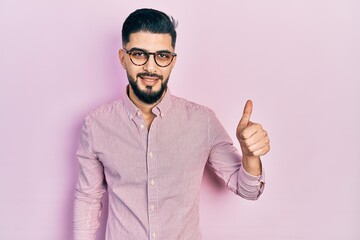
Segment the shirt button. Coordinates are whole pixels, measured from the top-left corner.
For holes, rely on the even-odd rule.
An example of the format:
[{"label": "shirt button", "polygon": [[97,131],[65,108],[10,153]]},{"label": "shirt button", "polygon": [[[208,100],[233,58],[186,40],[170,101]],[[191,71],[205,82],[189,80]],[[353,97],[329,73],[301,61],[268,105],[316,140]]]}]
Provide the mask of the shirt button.
[{"label": "shirt button", "polygon": [[152,158],[153,157],[153,153],[151,152],[149,152],[149,157]]},{"label": "shirt button", "polygon": [[155,206],[153,205],[151,205],[150,208],[153,212],[155,208]]},{"label": "shirt button", "polygon": [[142,125],[141,123],[140,128],[143,129],[144,127],[143,123]]},{"label": "shirt button", "polygon": [[150,184],[153,185],[155,185],[155,183],[154,179],[151,179],[151,180]]},{"label": "shirt button", "polygon": [[136,113],[138,117],[141,117],[141,112],[139,111]]},{"label": "shirt button", "polygon": [[157,238],[156,237],[156,232],[153,232],[152,235],[153,239]]}]

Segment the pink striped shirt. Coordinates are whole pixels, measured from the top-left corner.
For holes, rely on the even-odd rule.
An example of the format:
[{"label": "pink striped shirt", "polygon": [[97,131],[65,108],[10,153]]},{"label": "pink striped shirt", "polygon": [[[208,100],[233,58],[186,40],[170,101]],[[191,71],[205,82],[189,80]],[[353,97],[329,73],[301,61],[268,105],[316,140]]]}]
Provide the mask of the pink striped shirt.
[{"label": "pink striped shirt", "polygon": [[181,239],[201,240],[199,225],[199,193],[205,164],[209,164],[230,190],[244,198],[253,200],[257,199],[263,190],[264,176],[252,176],[245,172],[241,164],[241,157],[228,135],[212,111],[205,107],[174,96],[168,91],[160,102],[152,111],[156,116],[148,130],[142,117],[142,113],[127,96],[112,103],[101,107],[86,116],[77,153],[80,166],[79,177],[75,195],[74,235],[76,240],[94,240],[99,224],[102,198],[107,189],[109,197],[106,240],[126,240],[159,239],[164,240]]}]

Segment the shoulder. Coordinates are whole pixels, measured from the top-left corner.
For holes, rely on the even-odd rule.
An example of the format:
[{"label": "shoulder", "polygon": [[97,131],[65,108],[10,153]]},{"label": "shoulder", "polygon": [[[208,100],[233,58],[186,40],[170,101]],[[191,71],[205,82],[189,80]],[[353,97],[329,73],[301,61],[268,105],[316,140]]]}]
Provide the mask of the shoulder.
[{"label": "shoulder", "polygon": [[205,106],[188,100],[180,97],[174,96],[172,96],[172,101],[175,108],[180,108],[189,111],[193,112],[206,113],[206,114],[214,112],[211,109]]},{"label": "shoulder", "polygon": [[175,96],[173,97],[172,98],[172,102],[171,107],[169,111],[169,113],[179,119],[176,120],[179,121],[183,121],[187,122],[196,123],[194,124],[200,123],[204,126],[211,124],[213,118],[216,118],[214,112],[208,107],[180,97]]},{"label": "shoulder", "polygon": [[124,102],[123,104],[123,99],[118,99],[111,102],[107,103],[106,103],[96,108],[85,115],[85,117],[84,117],[86,122],[99,120],[106,119],[110,117],[121,110],[121,109],[123,109]]}]

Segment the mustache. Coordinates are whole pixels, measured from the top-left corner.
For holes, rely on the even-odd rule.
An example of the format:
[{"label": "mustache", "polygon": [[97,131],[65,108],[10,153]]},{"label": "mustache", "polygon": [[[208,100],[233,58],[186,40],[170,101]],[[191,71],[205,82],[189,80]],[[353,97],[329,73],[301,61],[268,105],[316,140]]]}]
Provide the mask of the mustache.
[{"label": "mustache", "polygon": [[141,73],[139,73],[138,72],[137,77],[143,78],[144,77],[155,77],[161,80],[163,80],[163,76],[157,74],[145,72]]}]

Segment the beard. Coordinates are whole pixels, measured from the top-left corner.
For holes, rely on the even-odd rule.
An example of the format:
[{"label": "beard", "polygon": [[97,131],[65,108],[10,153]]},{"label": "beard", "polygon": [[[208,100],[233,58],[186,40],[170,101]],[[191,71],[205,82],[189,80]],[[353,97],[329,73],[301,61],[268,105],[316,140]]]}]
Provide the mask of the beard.
[{"label": "beard", "polygon": [[147,104],[151,104],[155,103],[159,100],[160,100],[163,95],[163,94],[167,88],[167,85],[169,78],[168,78],[163,81],[163,77],[159,75],[149,73],[145,72],[146,73],[141,73],[137,74],[137,78],[146,76],[153,77],[157,77],[161,82],[161,86],[159,90],[157,91],[153,91],[152,86],[146,86],[146,90],[141,90],[137,84],[138,81],[133,79],[127,72],[128,81],[136,97],[141,101]]}]

